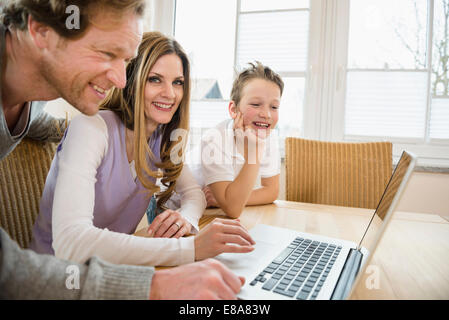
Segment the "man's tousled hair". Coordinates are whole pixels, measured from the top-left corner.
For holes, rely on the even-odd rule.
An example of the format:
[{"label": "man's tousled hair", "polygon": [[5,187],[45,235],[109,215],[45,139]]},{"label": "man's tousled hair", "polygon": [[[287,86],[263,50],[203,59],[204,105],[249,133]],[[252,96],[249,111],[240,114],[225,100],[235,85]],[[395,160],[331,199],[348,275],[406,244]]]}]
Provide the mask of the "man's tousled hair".
[{"label": "man's tousled hair", "polygon": [[[116,12],[118,16],[125,11],[132,10],[137,16],[143,16],[145,8],[145,0],[2,0],[0,7],[0,24],[6,27],[11,27],[20,30],[26,30],[29,15],[38,22],[46,24],[56,31],[60,36],[70,39],[75,39],[81,37],[84,33],[89,25],[91,19],[95,14],[109,10],[112,12]],[[72,12],[66,8],[75,5],[79,10],[79,28],[67,28],[66,21]]]}]

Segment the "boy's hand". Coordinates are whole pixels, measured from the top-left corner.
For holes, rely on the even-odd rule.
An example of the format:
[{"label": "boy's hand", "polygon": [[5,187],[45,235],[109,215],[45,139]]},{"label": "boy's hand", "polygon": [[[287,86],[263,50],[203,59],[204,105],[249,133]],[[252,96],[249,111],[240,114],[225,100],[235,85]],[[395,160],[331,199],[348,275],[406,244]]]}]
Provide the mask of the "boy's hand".
[{"label": "boy's hand", "polygon": [[259,163],[265,150],[265,145],[266,139],[264,130],[259,130],[261,135],[263,131],[264,136],[260,137],[258,132],[253,128],[249,125],[244,125],[243,118],[243,114],[238,110],[236,116],[234,119],[234,123],[233,127],[236,139],[237,149],[243,153],[245,160],[251,164]]},{"label": "boy's hand", "polygon": [[190,233],[192,226],[179,212],[168,209],[162,213],[157,216],[148,228],[147,232],[149,236],[155,237],[170,238],[179,238],[189,233]]},{"label": "boy's hand", "polygon": [[207,203],[207,208],[215,207],[219,207],[219,205],[213,193],[209,187],[207,186],[205,186],[202,190],[205,195],[205,196]]}]

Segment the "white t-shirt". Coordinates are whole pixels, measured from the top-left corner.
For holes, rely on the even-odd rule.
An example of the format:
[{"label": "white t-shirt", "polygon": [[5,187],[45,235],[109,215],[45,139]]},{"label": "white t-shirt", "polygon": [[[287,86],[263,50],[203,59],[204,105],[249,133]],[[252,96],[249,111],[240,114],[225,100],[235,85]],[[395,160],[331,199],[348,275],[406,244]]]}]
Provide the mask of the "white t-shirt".
[{"label": "white t-shirt", "polygon": [[[210,129],[204,133],[199,144],[186,154],[186,162],[190,168],[193,175],[202,188],[203,187],[219,181],[234,181],[240,172],[245,162],[244,156],[238,152],[234,137],[233,120],[229,119],[222,122],[214,128]],[[277,131],[272,131],[267,139],[264,152],[261,160],[258,178],[254,187],[256,188],[260,186],[261,178],[268,178],[280,174],[280,157]],[[250,155],[249,162],[252,159]]]}]

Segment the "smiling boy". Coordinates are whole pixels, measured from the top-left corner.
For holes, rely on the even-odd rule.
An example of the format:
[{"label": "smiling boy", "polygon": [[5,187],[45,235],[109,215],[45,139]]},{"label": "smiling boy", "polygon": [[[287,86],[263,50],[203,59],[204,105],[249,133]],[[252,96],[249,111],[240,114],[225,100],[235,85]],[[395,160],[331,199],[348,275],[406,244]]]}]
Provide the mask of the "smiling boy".
[{"label": "smiling boy", "polygon": [[[201,163],[199,168],[193,164],[191,166],[203,188],[209,206],[219,206],[230,218],[238,218],[246,205],[259,205],[273,202],[277,198],[279,190],[280,160],[277,138],[272,132],[278,122],[280,101],[284,85],[281,77],[269,68],[257,62],[239,74],[233,85],[229,107],[229,112],[232,119],[224,121],[206,133],[201,142]],[[260,178],[261,187],[255,188]]]}]

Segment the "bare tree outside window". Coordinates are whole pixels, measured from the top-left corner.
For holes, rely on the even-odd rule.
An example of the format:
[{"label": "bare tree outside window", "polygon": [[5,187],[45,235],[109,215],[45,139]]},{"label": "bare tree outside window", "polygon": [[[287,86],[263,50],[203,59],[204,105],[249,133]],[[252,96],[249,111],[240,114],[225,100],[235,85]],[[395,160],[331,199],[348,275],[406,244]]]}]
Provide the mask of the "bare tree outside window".
[{"label": "bare tree outside window", "polygon": [[[436,0],[434,11],[433,39],[431,75],[431,92],[432,96],[449,96],[449,0]],[[426,29],[426,24],[427,20],[426,9],[421,5],[425,2],[421,0],[415,0],[413,4],[414,14],[417,30],[411,30],[405,25],[398,22],[391,22],[394,24],[393,29],[396,36],[402,44],[413,57],[416,69],[427,69],[426,46],[422,45],[426,42],[426,32],[419,32]],[[415,34],[410,35],[411,31]]]},{"label": "bare tree outside window", "polygon": [[434,31],[433,46],[433,55],[432,78],[432,94],[435,96],[449,96],[449,0],[438,0],[435,4]]}]

